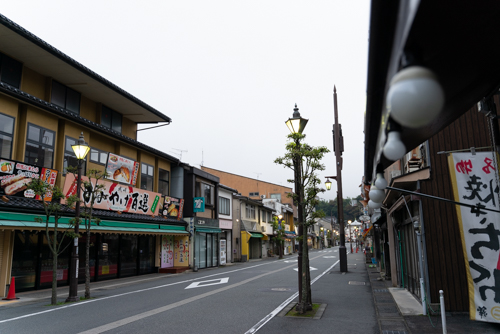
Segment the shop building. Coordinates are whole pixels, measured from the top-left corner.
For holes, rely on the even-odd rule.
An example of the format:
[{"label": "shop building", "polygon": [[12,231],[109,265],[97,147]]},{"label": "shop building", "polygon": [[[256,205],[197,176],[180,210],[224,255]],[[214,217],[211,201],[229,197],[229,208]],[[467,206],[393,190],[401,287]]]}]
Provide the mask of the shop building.
[{"label": "shop building", "polygon": [[[181,215],[174,217],[163,216],[160,210],[171,187],[178,189],[180,180],[171,178],[183,166],[178,159],[137,141],[137,123],[171,123],[170,118],[128,93],[40,39],[0,14],[0,107],[1,141],[0,156],[2,163],[12,166],[2,171],[3,179],[10,178],[14,174],[26,180],[31,177],[50,177],[51,184],[64,188],[72,174],[66,173],[66,168],[78,164],[71,147],[82,133],[91,149],[84,163],[84,176],[90,168],[110,172],[107,179],[109,196],[94,213],[102,222],[92,227],[91,272],[93,280],[126,276],[154,272],[161,267],[160,247],[163,236],[169,236],[173,244],[171,251],[173,264],[187,267],[189,262],[176,262],[176,255],[188,256],[185,245],[188,240],[187,223],[180,219]],[[18,276],[17,289],[34,289],[48,287],[47,268],[51,268],[51,257],[42,225],[33,219],[43,213],[40,201],[33,198],[20,186],[12,188],[2,187],[3,199],[0,203],[0,295],[4,295],[12,276]],[[58,257],[58,282],[67,285],[69,265],[69,249]],[[61,225],[68,224],[75,212],[66,206]],[[84,266],[84,252],[80,251],[80,278],[84,277],[81,271]],[[80,238],[80,250],[85,249]]]},{"label": "shop building", "polygon": [[219,250],[220,244],[220,240],[227,240],[227,233],[220,228],[218,209],[219,178],[195,167],[189,166],[184,166],[184,195],[185,199],[184,214],[184,219],[189,225],[189,232],[193,241],[192,246],[192,251],[194,255],[191,259],[191,265],[195,270],[212,267],[216,267],[220,265]]}]

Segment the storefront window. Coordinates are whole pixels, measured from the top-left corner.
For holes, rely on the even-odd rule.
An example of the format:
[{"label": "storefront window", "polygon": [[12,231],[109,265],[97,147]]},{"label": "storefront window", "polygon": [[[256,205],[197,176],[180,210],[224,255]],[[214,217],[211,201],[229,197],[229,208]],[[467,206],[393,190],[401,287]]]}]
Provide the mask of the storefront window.
[{"label": "storefront window", "polygon": [[99,253],[99,279],[113,278],[117,278],[118,268],[119,244],[119,239],[118,235],[102,234],[100,246],[98,251]]},{"label": "storefront window", "polygon": [[139,268],[140,274],[145,274],[154,272],[154,249],[155,241],[154,237],[150,236],[140,236],[139,239],[139,262],[140,266]]},{"label": "storefront window", "polygon": [[[87,233],[84,231],[80,231],[81,236],[79,239],[78,247],[79,249],[79,270],[78,281],[81,283],[85,282],[86,257],[86,245]],[[96,247],[95,247],[97,240],[97,235],[93,233],[90,236],[89,260],[90,268],[89,266],[90,277],[90,281],[95,281],[95,265],[96,253],[95,255]]]},{"label": "storefront window", "polygon": [[122,235],[121,240],[120,250],[121,260],[120,277],[132,276],[137,274],[137,264],[138,236],[134,235]]},{"label": "storefront window", "polygon": [[[52,286],[53,264],[54,255],[49,247],[46,233],[42,233],[43,237],[42,238],[43,241],[41,251],[41,260],[40,287],[45,288]],[[58,286],[62,285],[67,283],[69,278],[68,274],[69,272],[69,263],[71,247],[66,247],[72,240],[66,236],[62,241],[63,243],[60,249],[64,251],[57,256],[57,276]],[[62,233],[58,233],[58,238],[60,242],[62,238]],[[50,235],[52,239],[53,234],[51,231]],[[52,240],[50,240],[51,244]]]},{"label": "storefront window", "polygon": [[16,279],[16,291],[22,291],[34,288],[35,284],[38,253],[38,232],[19,231],[15,231],[14,240],[14,247],[12,263],[12,270],[11,275]]}]

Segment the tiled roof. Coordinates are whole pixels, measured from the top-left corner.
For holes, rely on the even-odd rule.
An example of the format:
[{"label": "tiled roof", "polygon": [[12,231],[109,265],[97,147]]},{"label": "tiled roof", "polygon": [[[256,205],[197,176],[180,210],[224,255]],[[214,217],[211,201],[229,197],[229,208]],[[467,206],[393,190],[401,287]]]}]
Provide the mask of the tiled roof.
[{"label": "tiled roof", "polygon": [[93,122],[78,115],[70,112],[51,103],[40,99],[21,90],[0,81],[0,92],[11,96],[17,99],[60,116],[74,121],[96,131],[101,132],[140,148],[167,159],[173,162],[180,163],[179,159],[149,146],[139,142],[116,131]]},{"label": "tiled roof", "polygon": [[[104,220],[124,221],[146,223],[154,223],[176,225],[180,225],[184,226],[188,224],[182,220],[168,219],[158,216],[153,217],[148,215],[125,213],[120,213],[113,211],[93,209],[93,213],[95,217]],[[38,200],[11,196],[3,196],[0,200],[0,211],[12,211],[39,214],[44,214],[44,210],[42,202]],[[75,210],[65,205],[61,205],[61,211],[64,216],[74,216]],[[80,210],[84,210],[83,206]]]},{"label": "tiled roof", "polygon": [[162,118],[167,122],[171,122],[172,119],[147,104],[109,81],[75,60],[49,44],[25,29],[1,14],[0,15],[0,23],[21,36],[58,58],[80,71],[123,96],[151,112]]}]

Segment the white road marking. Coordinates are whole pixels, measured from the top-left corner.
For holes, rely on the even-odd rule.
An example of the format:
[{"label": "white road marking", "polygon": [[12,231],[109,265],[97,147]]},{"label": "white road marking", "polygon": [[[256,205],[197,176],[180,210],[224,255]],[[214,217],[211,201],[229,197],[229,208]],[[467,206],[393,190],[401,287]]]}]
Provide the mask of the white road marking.
[{"label": "white road marking", "polygon": [[227,277],[225,278],[215,279],[213,280],[196,282],[192,283],[184,289],[189,289],[203,287],[215,285],[228,283],[229,279],[229,277]]},{"label": "white road marking", "polygon": [[[296,298],[298,297],[298,292],[296,292],[296,293],[286,300],[281,304],[274,310],[262,319],[255,325],[246,332],[245,334],[251,334],[255,333],[261,328],[268,322],[278,314],[291,302]],[[339,260],[321,274],[311,281],[311,285],[315,283],[316,281],[327,273],[334,267],[338,264],[340,260]]]},{"label": "white road marking", "polygon": [[[162,288],[199,280],[211,277],[218,276],[249,269],[255,268],[260,266],[267,265],[271,264],[276,262],[268,262],[248,267],[233,270],[220,273],[213,274],[198,278],[195,278],[178,282],[161,285],[143,289],[137,290],[115,295],[82,301],[75,303],[68,304],[57,308],[53,308],[39,312],[28,314],[13,318],[2,320],[0,320],[0,324],[3,323],[18,320],[29,317],[39,315],[64,309],[84,305],[88,303],[97,302],[104,300],[123,296],[137,293],[141,293],[147,291]],[[100,288],[95,288],[91,290],[96,290]]]},{"label": "white road marking", "polygon": [[[310,269],[310,271],[318,270],[318,269],[313,267],[309,267]],[[298,268],[295,268],[292,270],[297,271],[298,271]]]},{"label": "white road marking", "polygon": [[299,261],[297,260],[287,260],[283,262],[287,263],[295,263]]},{"label": "white road marking", "polygon": [[289,266],[253,277],[234,284],[211,291],[192,297],[158,308],[129,317],[101,326],[79,333],[80,334],[91,334],[102,333],[122,326],[169,310],[198,300],[212,295],[217,294],[230,289],[240,286],[274,273],[290,268]]},{"label": "white road marking", "polygon": [[324,256],[322,257],[327,259],[330,258],[336,258],[336,256]]}]

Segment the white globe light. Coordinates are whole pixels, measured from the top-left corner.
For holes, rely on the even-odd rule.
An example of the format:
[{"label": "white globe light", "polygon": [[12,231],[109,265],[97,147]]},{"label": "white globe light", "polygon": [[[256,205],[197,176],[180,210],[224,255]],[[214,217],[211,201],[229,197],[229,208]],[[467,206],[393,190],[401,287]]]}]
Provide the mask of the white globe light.
[{"label": "white globe light", "polygon": [[413,66],[404,69],[397,73],[391,81],[390,88],[387,95],[387,105],[391,117],[401,125],[412,128],[418,128],[429,124],[440,114],[445,102],[444,92],[434,73],[426,68],[418,66]]},{"label": "white globe light", "polygon": [[387,187],[388,183],[385,179],[382,173],[377,173],[377,177],[375,183],[375,185],[378,189],[383,190]]},{"label": "white globe light", "polygon": [[369,207],[373,209],[377,209],[381,207],[382,205],[382,203],[378,203],[373,201],[374,200],[369,200],[368,205]]},{"label": "white globe light", "polygon": [[404,144],[400,138],[400,133],[396,131],[392,131],[388,133],[388,138],[386,143],[383,149],[384,156],[388,159],[394,161],[399,159],[403,157],[406,152],[406,148]]},{"label": "white globe light", "polygon": [[384,191],[379,189],[375,186],[372,186],[369,192],[369,198],[375,202],[382,203],[385,197],[385,193]]}]

